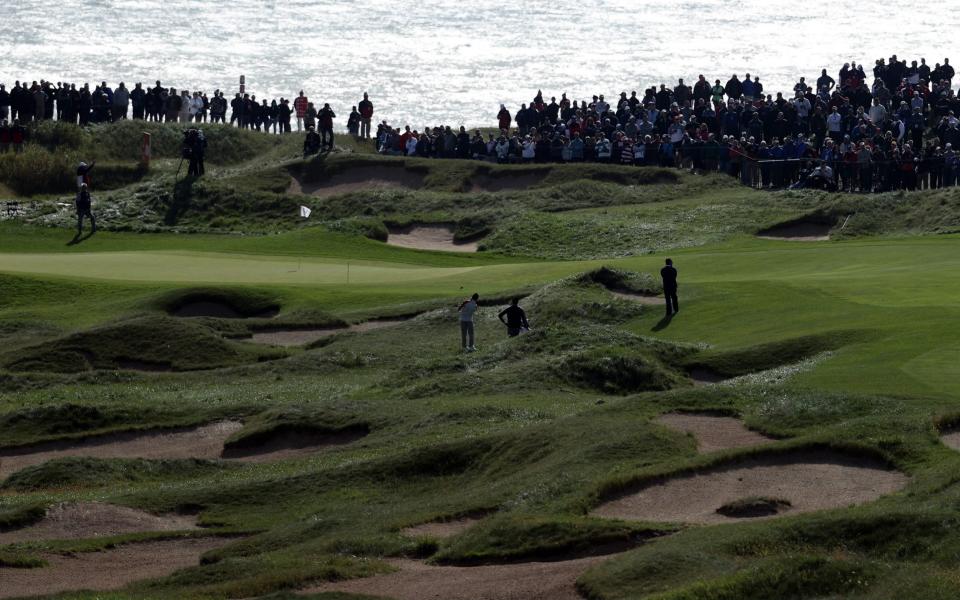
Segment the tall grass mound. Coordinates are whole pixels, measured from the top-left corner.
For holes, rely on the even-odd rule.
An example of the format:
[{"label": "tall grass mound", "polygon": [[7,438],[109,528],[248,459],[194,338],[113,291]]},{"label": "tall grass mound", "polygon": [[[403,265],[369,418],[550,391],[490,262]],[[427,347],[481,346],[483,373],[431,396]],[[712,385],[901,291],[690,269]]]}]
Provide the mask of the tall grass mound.
[{"label": "tall grass mound", "polygon": [[663,391],[676,386],[684,380],[680,374],[666,366],[651,354],[631,348],[620,346],[603,348],[595,348],[572,354],[566,357],[558,368],[559,374],[568,380],[579,385],[609,394],[625,394],[646,391]]},{"label": "tall grass mound", "polygon": [[195,459],[170,460],[122,459],[102,459],[86,457],[70,457],[49,461],[40,465],[26,468],[11,475],[0,485],[0,490],[22,492],[29,492],[54,489],[100,487],[118,484],[127,484],[195,477],[215,473],[236,466],[225,462]]},{"label": "tall grass mound", "polygon": [[[198,287],[192,288],[178,289],[161,295],[150,302],[149,307],[161,310],[172,316],[202,316],[226,318],[267,318],[275,316],[280,311],[280,301],[268,293],[245,289],[216,288]],[[201,312],[217,313],[219,314],[192,314]]]},{"label": "tall grass mound", "polygon": [[242,429],[228,438],[224,444],[224,456],[241,455],[265,446],[281,444],[294,445],[311,445],[320,444],[329,439],[343,440],[348,439],[358,439],[370,433],[370,425],[354,415],[316,408],[308,408],[301,406],[288,406],[266,411],[248,419]]},{"label": "tall grass mound", "polygon": [[579,282],[586,283],[592,283],[601,285],[609,290],[644,295],[656,295],[662,293],[662,287],[653,276],[648,273],[638,273],[604,266],[577,277]]},{"label": "tall grass mound", "polygon": [[145,317],[108,325],[70,335],[2,356],[0,363],[10,370],[19,372],[30,371],[73,373],[91,370],[108,370],[125,369],[145,371],[178,371],[208,369],[235,365],[283,356],[275,350],[243,346],[223,339],[213,330],[199,323],[166,317]]}]

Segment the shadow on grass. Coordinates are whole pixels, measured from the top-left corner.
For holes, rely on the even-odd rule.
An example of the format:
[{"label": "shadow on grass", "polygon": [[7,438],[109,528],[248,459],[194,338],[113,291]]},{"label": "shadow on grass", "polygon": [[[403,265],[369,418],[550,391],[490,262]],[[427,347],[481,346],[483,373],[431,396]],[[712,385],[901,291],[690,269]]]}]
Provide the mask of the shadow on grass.
[{"label": "shadow on grass", "polygon": [[665,329],[669,326],[673,319],[676,313],[664,316],[658,323],[651,328],[651,331],[657,332]]},{"label": "shadow on grass", "polygon": [[84,236],[79,232],[65,245],[70,246],[79,244],[93,236],[96,230],[92,230]]}]

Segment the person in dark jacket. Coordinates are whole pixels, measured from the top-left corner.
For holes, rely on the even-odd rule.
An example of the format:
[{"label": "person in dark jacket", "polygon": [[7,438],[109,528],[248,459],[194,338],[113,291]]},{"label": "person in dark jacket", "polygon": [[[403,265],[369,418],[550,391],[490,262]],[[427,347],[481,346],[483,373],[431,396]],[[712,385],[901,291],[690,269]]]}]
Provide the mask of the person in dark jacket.
[{"label": "person in dark jacket", "polygon": [[304,158],[310,155],[319,153],[321,148],[322,142],[320,135],[315,130],[314,126],[310,125],[307,129],[308,129],[304,142],[303,148]]},{"label": "person in dark jacket", "polygon": [[518,306],[519,299],[515,298],[511,300],[511,305],[498,314],[499,319],[507,328],[508,336],[514,337],[520,334],[523,329],[529,329],[529,324],[524,310]]},{"label": "person in dark jacket", "polygon": [[82,184],[77,194],[76,201],[76,206],[78,225],[77,237],[79,238],[82,234],[83,220],[85,216],[89,218],[91,225],[91,236],[96,230],[96,226],[94,217],[91,210],[92,203],[90,194],[86,184]]},{"label": "person in dark jacket", "polygon": [[318,114],[318,119],[320,134],[322,142],[322,147],[332,150],[334,146],[333,121],[336,116],[329,103],[325,103],[323,107]]},{"label": "person in dark jacket", "polygon": [[663,286],[666,304],[666,315],[669,317],[679,312],[677,292],[677,271],[673,266],[673,262],[671,258],[666,258],[665,265],[661,270],[662,286]]}]

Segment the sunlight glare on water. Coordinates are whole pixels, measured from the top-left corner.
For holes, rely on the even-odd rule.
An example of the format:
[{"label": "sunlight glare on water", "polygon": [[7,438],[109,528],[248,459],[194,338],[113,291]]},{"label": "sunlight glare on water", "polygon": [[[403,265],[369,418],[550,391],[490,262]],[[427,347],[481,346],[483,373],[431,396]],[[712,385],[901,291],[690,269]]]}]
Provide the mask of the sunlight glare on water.
[{"label": "sunlight glare on water", "polygon": [[572,100],[603,93],[608,97],[683,77],[691,85],[699,73],[724,82],[734,73],[759,75],[767,92],[789,91],[801,74],[812,82],[825,67],[834,78],[843,62],[862,61],[869,69],[879,57],[926,58],[931,67],[949,54],[960,19],[960,2],[952,0],[918,8],[903,4],[890,8],[847,0],[774,3],[764,0],[704,0],[652,3],[635,0],[516,0],[505,2],[359,0],[198,2],[185,0],[62,0],[53,4],[13,0],[6,5],[0,27],[0,81],[10,87],[15,79],[85,82],[163,82],[178,88],[236,91],[239,75],[246,74],[248,90],[262,97],[291,97],[302,88],[314,100],[331,103],[342,121],[365,89],[370,92],[379,118],[416,127],[438,124],[491,125],[501,101],[513,111],[541,88],[548,97],[565,91]]}]

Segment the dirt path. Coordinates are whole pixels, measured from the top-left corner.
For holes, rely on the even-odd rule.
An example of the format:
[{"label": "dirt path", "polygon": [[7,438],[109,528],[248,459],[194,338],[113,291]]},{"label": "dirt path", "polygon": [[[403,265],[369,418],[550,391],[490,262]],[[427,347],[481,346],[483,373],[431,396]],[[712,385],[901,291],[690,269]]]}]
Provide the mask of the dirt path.
[{"label": "dirt path", "polygon": [[837,508],[868,502],[901,489],[909,480],[904,474],[887,469],[877,461],[849,456],[829,451],[803,451],[785,455],[753,458],[694,474],[683,475],[652,484],[636,492],[603,504],[593,512],[598,516],[634,520],[663,522],[722,523],[741,519],[716,514],[716,509],[733,501],[755,497],[768,497],[789,501],[791,506],[786,512],[790,514]]},{"label": "dirt path", "polygon": [[304,183],[293,177],[287,193],[311,195],[318,197],[326,197],[360,191],[379,189],[402,188],[417,189],[423,186],[423,174],[411,172],[401,167],[371,166],[367,167],[355,167],[341,173],[337,173],[325,181],[313,183]]},{"label": "dirt path", "polygon": [[676,413],[668,413],[656,418],[655,422],[671,429],[693,435],[697,442],[698,452],[706,453],[729,449],[760,445],[770,442],[771,438],[747,429],[739,419],[728,417],[698,414]]},{"label": "dirt path", "polygon": [[80,553],[68,556],[48,555],[43,557],[50,564],[46,567],[35,569],[13,569],[0,567],[0,598],[54,594],[70,590],[108,590],[117,589],[135,581],[165,576],[185,567],[197,565],[202,554],[225,545],[233,540],[221,538],[205,538],[201,539],[174,540],[122,545],[114,549],[100,552]]},{"label": "dirt path", "polygon": [[254,333],[249,340],[255,343],[288,347],[306,345],[342,332],[365,332],[392,326],[405,322],[410,319],[377,319],[345,327],[304,329],[279,329]]},{"label": "dirt path", "polygon": [[582,600],[575,588],[575,582],[587,568],[609,557],[601,556],[555,562],[534,562],[515,564],[468,567],[434,566],[411,560],[392,560],[387,562],[401,570],[395,573],[320,585],[303,591],[309,593],[336,591],[383,596],[399,600]]},{"label": "dirt path", "polygon": [[454,243],[454,232],[451,227],[438,225],[421,225],[394,232],[390,232],[386,244],[394,246],[425,250],[433,250],[459,252],[478,252],[478,243],[474,242],[464,243]]},{"label": "dirt path", "polygon": [[174,515],[158,516],[137,509],[97,502],[61,503],[48,509],[46,516],[36,524],[6,532],[0,532],[0,545],[22,542],[45,540],[70,540],[112,536],[132,533],[164,531],[183,531],[197,528],[196,516]]},{"label": "dirt path", "polygon": [[444,539],[452,537],[461,533],[483,520],[481,517],[467,517],[448,521],[434,521],[402,529],[401,534],[410,537],[427,537],[435,539]]},{"label": "dirt path", "polygon": [[160,432],[129,432],[113,434],[77,441],[52,442],[11,450],[0,450],[0,480],[21,469],[40,464],[53,459],[68,457],[173,459],[196,458],[215,459],[220,457],[224,441],[232,434],[242,428],[240,421],[221,421],[192,429]]}]

